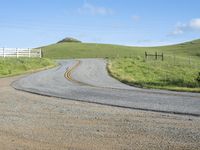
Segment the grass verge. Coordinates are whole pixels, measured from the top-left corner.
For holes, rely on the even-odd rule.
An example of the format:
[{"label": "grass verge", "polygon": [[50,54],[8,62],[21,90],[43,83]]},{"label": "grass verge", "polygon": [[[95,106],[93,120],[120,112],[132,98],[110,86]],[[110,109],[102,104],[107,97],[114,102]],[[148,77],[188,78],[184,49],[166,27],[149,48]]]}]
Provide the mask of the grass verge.
[{"label": "grass verge", "polygon": [[54,61],[49,59],[43,58],[42,59],[38,58],[4,58],[0,58],[0,78],[4,77],[8,77],[22,74],[30,72],[33,72],[39,70],[50,68],[55,66],[56,65]]},{"label": "grass verge", "polygon": [[187,57],[180,57],[175,59],[172,57],[167,58],[166,57],[164,61],[148,60],[144,60],[144,58],[140,57],[137,57],[133,58],[120,58],[110,59],[108,65],[108,70],[111,75],[122,82],[131,85],[144,88],[149,88],[164,89],[178,91],[200,92],[200,83],[197,81],[198,75],[200,71],[200,61],[199,59],[195,59],[189,62]]}]

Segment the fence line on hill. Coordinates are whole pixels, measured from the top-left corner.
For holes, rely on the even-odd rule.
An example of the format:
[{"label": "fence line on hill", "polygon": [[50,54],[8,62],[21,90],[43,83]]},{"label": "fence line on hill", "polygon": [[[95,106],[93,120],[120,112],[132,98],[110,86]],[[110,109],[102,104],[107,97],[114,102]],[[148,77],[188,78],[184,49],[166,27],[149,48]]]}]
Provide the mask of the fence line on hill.
[{"label": "fence line on hill", "polygon": [[145,52],[145,59],[148,59],[148,57],[154,57],[156,61],[157,60],[158,60],[159,57],[161,57],[161,60],[164,61],[164,54],[163,53],[159,54],[157,53],[159,52],[155,52],[155,54],[152,54]]},{"label": "fence line on hill", "polygon": [[29,57],[29,58],[33,57],[37,57],[41,58],[42,56],[42,50],[40,49],[22,48],[0,48],[0,57],[4,57],[2,58],[9,57],[17,57],[15,58],[24,57]]}]

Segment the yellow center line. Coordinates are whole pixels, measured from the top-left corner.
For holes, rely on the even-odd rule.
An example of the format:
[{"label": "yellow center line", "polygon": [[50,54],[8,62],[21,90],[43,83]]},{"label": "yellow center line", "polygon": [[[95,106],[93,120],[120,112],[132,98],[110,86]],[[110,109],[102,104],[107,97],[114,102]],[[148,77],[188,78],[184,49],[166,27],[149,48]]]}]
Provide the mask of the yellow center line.
[{"label": "yellow center line", "polygon": [[73,82],[83,85],[87,85],[92,86],[90,85],[77,80],[73,79],[71,75],[74,70],[81,64],[81,62],[79,59],[76,64],[66,71],[64,76],[65,76],[66,79],[72,82]]}]

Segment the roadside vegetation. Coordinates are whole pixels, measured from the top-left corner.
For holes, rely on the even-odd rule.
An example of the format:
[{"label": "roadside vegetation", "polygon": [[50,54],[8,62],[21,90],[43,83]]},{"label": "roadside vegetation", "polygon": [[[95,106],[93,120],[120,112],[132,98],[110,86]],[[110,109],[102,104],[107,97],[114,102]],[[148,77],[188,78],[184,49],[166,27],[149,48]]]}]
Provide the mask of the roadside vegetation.
[{"label": "roadside vegetation", "polygon": [[38,70],[47,68],[55,66],[55,62],[54,61],[49,59],[31,58],[0,58],[0,77],[6,77],[10,76],[19,75],[25,73],[36,71]]},{"label": "roadside vegetation", "polygon": [[200,57],[194,57],[191,58],[187,57],[180,57],[168,56],[163,60],[165,61],[151,59],[145,60],[145,57],[123,58],[117,58],[109,60],[108,69],[110,74],[114,77],[122,82],[127,84],[145,88],[150,88],[165,89],[170,90],[181,91],[200,92]]}]

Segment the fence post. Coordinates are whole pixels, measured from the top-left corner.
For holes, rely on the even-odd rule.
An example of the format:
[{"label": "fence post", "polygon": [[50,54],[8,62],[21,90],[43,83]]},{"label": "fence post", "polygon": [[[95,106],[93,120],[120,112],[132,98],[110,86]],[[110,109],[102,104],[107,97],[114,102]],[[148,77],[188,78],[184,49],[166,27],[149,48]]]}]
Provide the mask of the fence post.
[{"label": "fence post", "polygon": [[189,55],[189,65],[191,65],[191,57]]},{"label": "fence post", "polygon": [[175,61],[176,57],[174,53],[174,64],[175,66]]},{"label": "fence post", "polygon": [[156,51],[155,54],[155,58],[157,61],[158,56]]},{"label": "fence post", "polygon": [[16,47],[16,56],[18,59],[18,49]]},{"label": "fence post", "polygon": [[3,46],[3,56],[5,59],[5,48]]},{"label": "fence post", "polygon": [[147,59],[147,52],[145,52],[145,59]]},{"label": "fence post", "polygon": [[30,48],[28,48],[29,59],[31,57]]},{"label": "fence post", "polygon": [[42,58],[42,49],[40,47],[40,58]]}]

